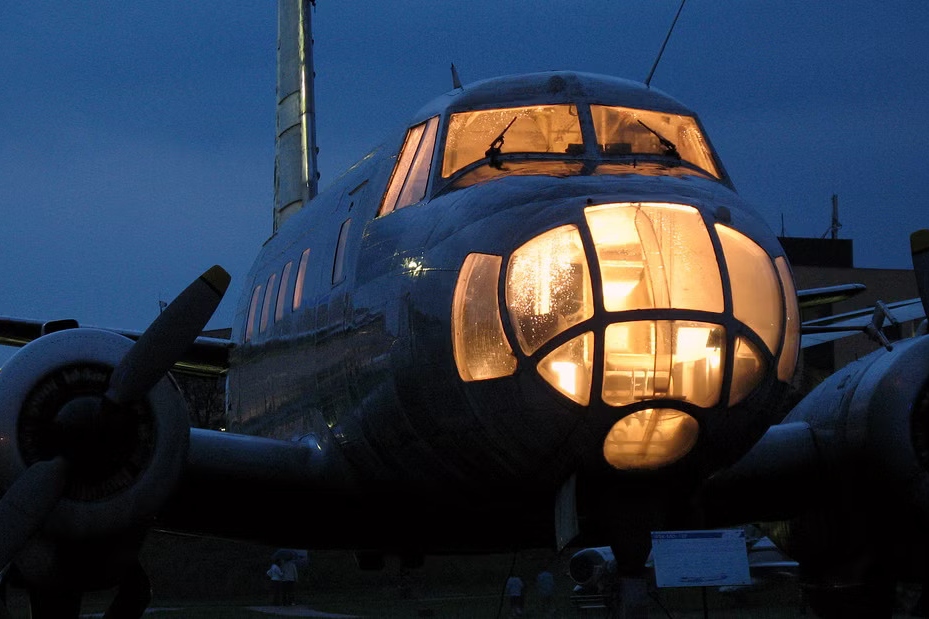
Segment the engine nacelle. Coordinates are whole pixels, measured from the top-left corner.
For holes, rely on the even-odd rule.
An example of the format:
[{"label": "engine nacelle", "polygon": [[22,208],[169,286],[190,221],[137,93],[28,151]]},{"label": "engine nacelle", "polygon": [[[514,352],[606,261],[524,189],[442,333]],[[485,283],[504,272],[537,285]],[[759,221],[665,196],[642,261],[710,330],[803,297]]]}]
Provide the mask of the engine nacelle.
[{"label": "engine nacelle", "polygon": [[924,527],[929,511],[929,337],[921,336],[895,342],[892,351],[879,350],[845,367],[821,383],[792,410],[781,424],[772,427],[743,459],[710,480],[705,490],[705,512],[714,526],[742,522],[767,522],[765,529],[778,546],[799,562],[801,579],[811,607],[826,616],[865,617],[890,615],[894,580],[921,581],[927,567],[922,549],[929,540]]},{"label": "engine nacelle", "polygon": [[594,589],[604,578],[612,576],[616,571],[616,565],[613,550],[608,546],[587,548],[579,551],[570,558],[568,570],[570,576],[577,585],[585,589]]},{"label": "engine nacelle", "polygon": [[[175,486],[185,460],[189,443],[189,423],[186,403],[171,378],[163,378],[144,399],[120,409],[120,439],[89,458],[69,458],[70,470],[64,494],[45,523],[44,535],[51,539],[74,541],[108,536],[147,525]],[[93,403],[106,393],[112,370],[133,345],[132,340],[112,332],[98,329],[75,328],[46,335],[25,346],[5,364],[0,372],[0,488],[4,491],[33,463],[60,455],[61,431],[55,429],[55,417],[66,407],[77,401]],[[96,446],[94,425],[86,424],[85,432],[90,444]]]},{"label": "engine nacelle", "polygon": [[824,478],[835,476],[838,467],[857,469],[863,475],[859,482],[871,482],[909,502],[925,516],[929,516],[929,337],[918,337],[896,342],[892,351],[880,350],[838,371],[809,394],[786,418],[785,422],[806,422],[815,437]]},{"label": "engine nacelle", "polygon": [[896,342],[891,352],[882,349],[839,370],[815,388],[778,425],[772,426],[755,446],[737,463],[710,479],[704,491],[704,510],[713,526],[791,519],[822,500],[825,492],[846,492],[857,502],[878,491],[895,496],[923,514],[929,516],[929,337],[918,337]]}]

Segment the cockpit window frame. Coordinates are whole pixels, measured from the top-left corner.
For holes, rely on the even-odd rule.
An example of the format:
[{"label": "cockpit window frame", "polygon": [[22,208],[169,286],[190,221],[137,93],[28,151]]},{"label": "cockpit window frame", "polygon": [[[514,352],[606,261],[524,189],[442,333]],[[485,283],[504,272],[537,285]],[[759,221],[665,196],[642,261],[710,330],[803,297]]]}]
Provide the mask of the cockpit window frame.
[{"label": "cockpit window frame", "polygon": [[[607,105],[591,102],[588,106],[593,123],[597,150],[602,153],[601,158],[605,161],[620,159],[658,159],[675,158],[683,165],[689,165],[719,180],[721,176],[717,164],[717,159],[706,137],[705,132],[694,115],[667,112],[613,105]],[[634,120],[640,124],[640,128],[630,121],[629,124],[635,131],[626,131],[622,137],[646,137],[653,142],[664,140],[665,148],[674,153],[656,153],[632,150],[628,153],[605,154],[607,143],[600,140],[607,137],[597,130],[597,124],[604,125],[611,120],[617,122]],[[624,145],[630,148],[634,145],[630,142]],[[671,132],[676,126],[677,132]]]},{"label": "cockpit window frame", "polygon": [[[455,177],[456,173],[483,161],[503,161],[508,155],[523,158],[563,159],[567,157],[573,160],[586,154],[586,137],[578,105],[570,102],[559,102],[517,106],[468,109],[449,112],[445,118],[443,147],[440,152],[441,172],[435,177],[443,181]],[[458,116],[466,129],[455,132],[456,145],[454,149],[449,149],[449,141],[453,136],[453,124]],[[462,157],[465,163],[461,164],[451,160],[453,153],[455,157]],[[472,159],[476,145],[478,154],[483,151],[485,155]],[[572,146],[581,146],[577,153],[569,153]],[[575,136],[581,139],[580,143],[568,139]],[[512,151],[514,141],[519,141],[516,149]],[[538,146],[544,146],[546,150],[539,150]],[[505,147],[509,152],[500,152]]]},{"label": "cockpit window frame", "polygon": [[[662,169],[670,170],[669,176],[695,176],[718,182],[730,189],[734,187],[699,117],[692,113],[673,112],[673,115],[685,116],[691,119],[708,151],[709,159],[715,167],[715,171],[709,171],[689,161],[661,154],[630,156],[605,156],[599,152],[596,133],[590,106],[617,107],[616,103],[596,100],[579,101],[557,101],[550,104],[570,104],[576,109],[584,142],[582,151],[574,156],[563,153],[502,153],[497,157],[500,162],[515,161],[540,163],[539,169],[544,171],[546,162],[581,163],[583,168],[578,175],[597,174],[617,174],[617,166],[628,167],[629,173],[641,173],[644,168],[650,170],[649,175],[660,175]],[[490,159],[485,157],[464,166],[447,177],[442,177],[442,168],[448,141],[448,129],[452,115],[463,112],[527,107],[523,105],[501,106],[495,104],[463,108],[451,107],[442,112],[434,150],[432,168],[426,199],[431,199],[446,192],[458,189],[493,178],[510,175],[504,171],[494,174],[484,174],[472,182],[463,180],[477,170],[488,167]],[[663,114],[663,110],[641,109],[645,111]],[[554,171],[552,175],[559,176],[564,175]],[[552,170],[557,170],[564,166],[555,166]],[[539,101],[538,105],[550,105]],[[548,174],[540,170],[537,174]]]},{"label": "cockpit window frame", "polygon": [[420,202],[427,197],[433,172],[436,150],[436,145],[440,123],[440,116],[436,115],[410,127],[406,133],[378,212],[378,216],[383,216],[401,208]]}]

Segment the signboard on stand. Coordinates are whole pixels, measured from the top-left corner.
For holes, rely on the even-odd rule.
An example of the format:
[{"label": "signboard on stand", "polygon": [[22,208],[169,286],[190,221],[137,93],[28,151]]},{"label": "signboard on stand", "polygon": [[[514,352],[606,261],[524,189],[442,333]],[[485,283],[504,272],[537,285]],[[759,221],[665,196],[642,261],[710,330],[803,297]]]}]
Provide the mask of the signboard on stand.
[{"label": "signboard on stand", "polygon": [[651,534],[656,583],[658,587],[714,587],[726,585],[751,585],[745,530],[741,529],[722,529],[718,530],[656,531]]}]

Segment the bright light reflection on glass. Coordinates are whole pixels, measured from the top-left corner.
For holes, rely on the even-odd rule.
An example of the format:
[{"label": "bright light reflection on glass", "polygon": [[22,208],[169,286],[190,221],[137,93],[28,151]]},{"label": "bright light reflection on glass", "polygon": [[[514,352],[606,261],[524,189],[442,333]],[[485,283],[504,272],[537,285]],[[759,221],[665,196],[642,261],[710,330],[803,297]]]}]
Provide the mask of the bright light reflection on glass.
[{"label": "bright light reflection on glass", "polygon": [[593,358],[593,335],[590,331],[566,342],[545,357],[538,365],[538,370],[544,379],[560,392],[578,404],[585,405],[589,404]]},{"label": "bright light reflection on glass", "polygon": [[506,301],[515,325],[518,342],[525,355],[531,354],[546,342],[571,326],[593,316],[590,278],[586,258],[579,233],[574,225],[566,225],[546,232],[529,241],[515,251],[509,260],[506,284]]},{"label": "bright light reflection on glass", "polygon": [[696,443],[699,432],[699,424],[694,418],[680,411],[669,409],[645,409],[622,418],[612,427],[603,444],[604,457],[610,465],[618,469],[656,469],[674,462],[688,453]]}]

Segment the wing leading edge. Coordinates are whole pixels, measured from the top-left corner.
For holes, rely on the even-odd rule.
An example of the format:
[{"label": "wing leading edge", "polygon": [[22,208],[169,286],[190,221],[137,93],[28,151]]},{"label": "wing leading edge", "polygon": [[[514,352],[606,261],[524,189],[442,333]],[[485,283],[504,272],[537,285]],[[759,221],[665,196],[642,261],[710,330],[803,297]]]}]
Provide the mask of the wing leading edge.
[{"label": "wing leading edge", "polygon": [[[205,376],[224,376],[229,369],[229,354],[235,344],[229,339],[229,329],[205,332],[197,338],[182,358],[173,367],[171,371],[190,375]],[[43,321],[0,316],[0,345],[16,347],[22,347],[45,334],[65,328],[74,328],[80,326],[73,320]],[[141,331],[104,328],[104,330],[113,332],[135,341],[142,335]]]}]

